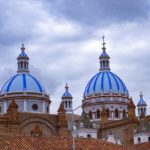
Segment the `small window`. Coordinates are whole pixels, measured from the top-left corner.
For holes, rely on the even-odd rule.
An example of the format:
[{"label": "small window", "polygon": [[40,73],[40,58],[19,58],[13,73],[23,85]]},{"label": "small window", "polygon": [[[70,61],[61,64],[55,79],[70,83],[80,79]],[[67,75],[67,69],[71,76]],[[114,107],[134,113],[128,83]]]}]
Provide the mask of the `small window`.
[{"label": "small window", "polygon": [[109,118],[110,117],[109,113],[109,109],[105,110],[107,111],[107,117]]},{"label": "small window", "polygon": [[91,135],[89,134],[88,133],[87,138],[91,138]]},{"label": "small window", "polygon": [[96,113],[96,118],[99,119],[100,117],[100,110],[97,110]]},{"label": "small window", "polygon": [[69,100],[69,108],[71,108],[71,102]]},{"label": "small window", "polygon": [[67,108],[68,107],[67,102],[66,100],[65,102],[65,108]]},{"label": "small window", "polygon": [[89,115],[89,119],[92,119],[92,112],[90,110]]},{"label": "small window", "polygon": [[126,118],[126,113],[124,109],[123,112],[123,118]]},{"label": "small window", "polygon": [[142,138],[138,137],[138,143],[141,143],[141,139]]},{"label": "small window", "polygon": [[119,113],[117,108],[115,111],[115,117],[118,118],[119,117]]},{"label": "small window", "polygon": [[23,62],[21,62],[21,69],[23,66]]},{"label": "small window", "polygon": [[2,113],[2,106],[0,106],[0,113]]},{"label": "small window", "polygon": [[47,113],[49,113],[49,107],[47,105]]},{"label": "small window", "polygon": [[37,104],[33,104],[32,107],[32,108],[34,111],[38,110],[38,105]]}]

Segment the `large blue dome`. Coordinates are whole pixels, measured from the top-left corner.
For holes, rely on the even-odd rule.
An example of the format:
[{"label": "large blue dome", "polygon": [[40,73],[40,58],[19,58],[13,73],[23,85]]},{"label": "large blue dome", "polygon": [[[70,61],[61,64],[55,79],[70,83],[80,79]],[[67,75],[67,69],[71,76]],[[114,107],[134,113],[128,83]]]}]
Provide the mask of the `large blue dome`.
[{"label": "large blue dome", "polygon": [[116,75],[110,71],[101,71],[94,76],[92,78],[88,83],[86,87],[84,92],[84,96],[87,96],[95,94],[104,93],[119,93],[128,95],[128,91],[125,85],[121,79]]},{"label": "large blue dome", "polygon": [[31,75],[27,73],[21,73],[17,74],[10,78],[4,85],[1,90],[1,94],[15,92],[25,92],[23,91],[30,92],[42,93],[46,93],[46,92],[44,88],[40,82],[34,77]]}]

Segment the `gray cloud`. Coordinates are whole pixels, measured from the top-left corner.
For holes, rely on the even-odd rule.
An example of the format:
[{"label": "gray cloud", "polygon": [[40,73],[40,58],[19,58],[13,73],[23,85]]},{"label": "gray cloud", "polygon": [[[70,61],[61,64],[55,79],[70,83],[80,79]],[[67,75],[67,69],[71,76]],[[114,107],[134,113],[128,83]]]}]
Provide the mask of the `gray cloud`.
[{"label": "gray cloud", "polygon": [[147,0],[140,1],[132,0],[133,1],[128,0],[124,1],[116,0],[107,1],[109,0],[93,0],[95,1],[87,0],[80,0],[72,1],[66,0],[50,1],[44,0],[47,10],[51,13],[57,13],[60,17],[64,17],[71,20],[76,21],[82,24],[84,24],[84,26],[91,25],[98,26],[102,25],[106,25],[113,22],[121,22],[139,20],[139,18],[143,19],[147,19],[149,7],[149,4]]}]

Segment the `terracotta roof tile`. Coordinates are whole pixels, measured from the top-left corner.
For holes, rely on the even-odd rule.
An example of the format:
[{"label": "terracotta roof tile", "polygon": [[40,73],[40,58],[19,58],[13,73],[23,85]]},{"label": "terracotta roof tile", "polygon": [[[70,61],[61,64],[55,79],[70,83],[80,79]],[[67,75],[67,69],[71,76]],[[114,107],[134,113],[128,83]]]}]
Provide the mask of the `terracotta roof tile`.
[{"label": "terracotta roof tile", "polygon": [[62,101],[59,107],[58,112],[65,112],[64,106]]},{"label": "terracotta roof tile", "polygon": [[[50,137],[52,138],[44,137],[25,136],[0,136],[0,150],[71,150],[72,148],[72,138],[66,137]],[[115,150],[131,150],[127,148],[117,145],[102,141],[103,140],[94,139],[76,138],[75,141],[76,150]],[[135,150],[133,146],[132,150]]]}]

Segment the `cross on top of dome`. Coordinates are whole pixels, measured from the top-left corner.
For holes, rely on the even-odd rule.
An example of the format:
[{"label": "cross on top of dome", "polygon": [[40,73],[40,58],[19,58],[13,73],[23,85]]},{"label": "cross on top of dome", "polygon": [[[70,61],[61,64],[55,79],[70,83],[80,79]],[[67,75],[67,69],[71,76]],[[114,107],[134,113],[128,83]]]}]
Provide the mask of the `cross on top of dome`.
[{"label": "cross on top of dome", "polygon": [[106,45],[105,41],[105,37],[103,35],[102,40],[103,38],[103,44],[102,42],[103,47],[102,48],[104,54],[106,52],[105,43]]},{"label": "cross on top of dome", "polygon": [[69,88],[69,87],[67,83],[66,84],[65,88],[67,92]]},{"label": "cross on top of dome", "polygon": [[21,51],[24,52],[25,50],[24,44],[22,44]]}]

